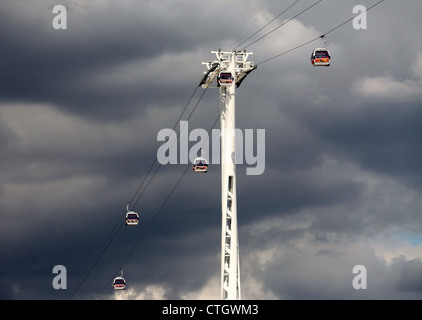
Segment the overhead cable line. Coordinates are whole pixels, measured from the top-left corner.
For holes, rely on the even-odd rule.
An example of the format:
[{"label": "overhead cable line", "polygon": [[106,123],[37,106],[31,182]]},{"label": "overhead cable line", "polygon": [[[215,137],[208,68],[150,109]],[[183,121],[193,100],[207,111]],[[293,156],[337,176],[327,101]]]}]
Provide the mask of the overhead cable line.
[{"label": "overhead cable line", "polygon": [[[128,254],[121,265],[118,270],[122,270],[124,266],[132,255],[151,227],[154,222],[157,218],[168,201],[186,174],[191,165],[189,162],[183,173],[178,180],[162,204],[154,215],[152,219],[144,230],[144,231],[141,235]],[[208,137],[215,126],[220,118],[220,113],[209,131],[208,132]],[[102,288],[97,297],[98,298],[109,284],[110,284],[111,281],[107,281],[107,282],[103,288]],[[116,272],[113,276],[113,279],[116,274]],[[207,90],[205,88],[204,92]]]},{"label": "overhead cable line", "polygon": [[257,64],[257,65],[261,65],[267,62],[283,55],[293,51],[304,46],[321,38],[322,37],[317,37],[317,38],[310,40],[304,43],[293,48],[283,52],[265,60],[258,63]]},{"label": "overhead cable line", "polygon": [[[322,35],[320,36],[305,42],[293,48],[276,55],[272,57],[257,63],[257,65],[261,65],[267,62],[286,54],[302,47],[317,40],[321,38],[325,38],[325,36],[329,34],[343,26],[354,19],[356,17],[352,17],[333,28],[328,31]],[[385,0],[381,0],[369,7],[364,11],[362,13],[366,12],[383,2]]]},{"label": "overhead cable line", "polygon": [[[86,271],[82,276],[78,284],[70,295],[70,300],[81,286],[109,246],[122,225],[120,216],[119,219],[110,234],[100,248],[97,254]],[[147,227],[133,247],[124,261],[122,267],[127,261],[133,253],[136,248],[142,240],[154,221],[155,221],[161,211],[174,192],[189,168],[190,164],[189,163],[184,172],[154,216]],[[321,38],[322,38],[346,24],[356,17],[352,17],[320,36],[306,42],[286,51],[260,62],[257,64],[262,64],[302,47]],[[136,205],[148,187],[161,165],[157,167],[142,192],[138,195],[139,192],[157,161],[157,157],[155,159],[138,187],[131,200],[131,204],[137,196],[134,206]],[[257,42],[307,11],[323,0],[319,0],[272,30],[245,46],[242,50]],[[298,0],[290,6],[264,26],[237,46],[238,47],[254,36],[282,14],[295,5],[300,0]],[[198,88],[196,87],[173,128],[174,130],[194,96]],[[198,105],[206,91],[205,90],[187,119],[191,119],[190,118]],[[381,0],[368,8],[365,12],[371,9],[384,1],[385,0]],[[219,116],[212,127],[214,127],[220,116]]]},{"label": "overhead cable line", "polygon": [[[153,219],[147,227],[144,232],[141,236],[124,261],[122,265],[119,269],[120,270],[128,260],[144,237],[147,232],[171,196],[174,192],[186,173],[190,165],[188,165],[182,175],[174,186],[170,193],[165,200],[154,216]],[[344,22],[326,32],[326,33],[322,35],[293,48],[282,53],[272,58],[266,60],[260,63],[261,64],[269,61],[275,58],[297,49],[321,38],[323,38],[330,33],[336,30],[347,23],[354,19],[354,16]],[[298,14],[281,25],[269,32],[265,35],[248,45],[249,46],[284,25],[288,22],[310,9],[317,4],[323,0],[320,0],[303,10]],[[385,0],[381,0],[370,7],[365,11],[368,11],[379,4]],[[192,111],[189,117],[190,117],[202,98],[202,95],[197,103],[195,107]],[[210,130],[209,133],[216,124],[220,116],[218,116],[213,126]],[[204,94],[207,89],[202,93]]]},{"label": "overhead cable line", "polygon": [[[321,37],[326,35],[332,32],[346,24],[354,19],[356,17],[351,17],[351,18],[342,23],[334,28],[330,30],[323,35]],[[373,5],[369,7],[364,11],[359,14],[362,14],[366,12],[383,2],[385,0],[381,0],[379,1]]]},{"label": "overhead cable line", "polygon": [[[125,212],[123,213],[116,222],[111,232],[101,246],[96,255],[78,282],[74,290],[72,290],[69,296],[70,300],[78,290],[110,245],[120,229],[122,224],[121,225],[122,216],[124,216]],[[157,158],[155,158],[131,199],[130,203],[134,209],[146,190],[161,166],[159,163],[149,180],[144,187],[142,192],[138,195],[141,189],[157,162]],[[301,0],[296,0],[294,3],[284,10],[273,19],[237,46],[237,47],[241,45],[251,38],[292,7]],[[320,0],[315,3],[298,14],[281,25],[266,34],[248,45],[248,46],[258,41],[290,21],[308,10],[322,0]],[[182,117],[201,83],[195,89],[189,99],[174,126],[173,129],[174,130]],[[188,118],[189,120],[206,91],[205,90],[198,101]],[[180,135],[180,129],[178,137]]]},{"label": "overhead cable line", "polygon": [[281,27],[285,25],[302,14],[309,10],[323,0],[319,0],[314,3],[297,14],[293,17],[287,20],[283,23],[265,34],[260,37],[247,45],[240,50],[242,50],[246,49],[248,47],[264,38]]},{"label": "overhead cable line", "polygon": [[234,50],[250,39],[266,27],[279,17],[286,12],[301,0],[297,0],[294,3],[284,10],[270,21],[254,33],[246,39],[237,45],[234,49]]},{"label": "overhead cable line", "polygon": [[[130,202],[132,203],[134,200],[137,194],[141,188],[150,172],[154,166],[157,162],[157,157],[155,157],[155,158],[149,169],[143,179],[132,198]],[[195,94],[198,89],[198,87],[196,87],[185,106],[178,119],[175,123],[173,127],[173,131],[176,128],[183,115],[193,98]],[[137,202],[133,205],[134,206],[135,206]]]},{"label": "overhead cable line", "polygon": [[[122,225],[122,218],[125,214],[125,211],[119,217],[114,226],[112,230],[109,234],[106,239],[102,244],[94,257],[84,272],[74,288],[69,294],[68,299],[72,299],[83,283],[96,265],[102,257],[114,239],[120,229]],[[144,184],[147,178],[154,166],[158,162],[156,157],[148,170],[131,199],[130,203],[132,203],[136,197],[141,188]],[[175,124],[172,130],[174,130],[182,117],[193,98],[198,89],[197,85],[194,90]],[[160,167],[160,164],[154,172],[152,176],[135,202],[133,206],[137,206],[136,205],[151,182]],[[198,105],[203,96],[205,92],[203,92],[200,99],[191,112],[188,118],[189,119]]]},{"label": "overhead cable line", "polygon": [[121,225],[122,217],[119,217],[111,232],[109,234],[106,239],[102,244],[94,257],[82,275],[78,281],[76,285],[70,292],[69,297],[68,295],[68,300],[71,300],[85,281],[88,276],[99,261],[102,257],[110,245],[112,241],[120,229]]},{"label": "overhead cable line", "polygon": [[[135,202],[134,206],[136,206],[136,205],[144,193],[154,177],[157,172],[161,166],[161,164],[159,164],[144,189],[138,197],[136,201]],[[187,118],[189,121],[195,111],[206,92],[208,90],[204,90],[198,100],[194,107]],[[186,124],[185,122],[183,126],[184,127],[181,127],[174,142],[172,143],[174,144],[180,136],[181,132]],[[158,154],[154,162],[154,164],[157,162]],[[177,124],[176,122],[176,124],[173,128],[173,130],[176,128]],[[181,117],[179,117],[178,121],[180,121]],[[194,90],[196,91],[198,88],[198,87]],[[172,146],[171,144],[170,149]]]}]

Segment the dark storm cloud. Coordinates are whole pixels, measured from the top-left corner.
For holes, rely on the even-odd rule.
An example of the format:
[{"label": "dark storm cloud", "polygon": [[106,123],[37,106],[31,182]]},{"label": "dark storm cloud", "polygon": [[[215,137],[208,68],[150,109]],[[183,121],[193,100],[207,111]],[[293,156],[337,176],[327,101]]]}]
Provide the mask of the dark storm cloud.
[{"label": "dark storm cloud", "polygon": [[422,111],[419,105],[415,104],[411,105],[397,105],[388,103],[383,106],[358,112],[346,112],[340,115],[330,115],[321,123],[311,123],[310,126],[318,126],[315,130],[325,141],[333,145],[335,149],[339,148],[338,152],[345,154],[359,162],[364,167],[385,174],[396,176],[412,183],[420,188],[420,177],[422,158],[422,130],[418,120],[422,118]]},{"label": "dark storm cloud", "polygon": [[[206,69],[200,62],[215,59],[210,50],[228,50],[258,29],[289,4],[283,1],[253,1],[246,7],[237,2],[169,1],[73,1],[64,3],[68,10],[68,30],[52,29],[52,4],[41,1],[4,1],[0,6],[0,36],[2,47],[0,90],[0,169],[0,252],[7,270],[0,275],[0,296],[5,299],[66,299],[120,218],[151,164],[161,143],[156,138],[159,130],[172,127]],[[401,3],[386,2],[369,13],[368,29],[356,31],[350,23],[328,36],[327,43],[333,55],[332,67],[324,69],[312,68],[308,58],[315,43],[259,66],[237,90],[237,127],[266,130],[266,170],[262,176],[247,176],[245,164],[238,166],[238,197],[242,278],[246,298],[295,299],[420,298],[420,247],[400,243],[396,252],[382,246],[396,231],[421,231],[420,208],[420,87],[422,71],[421,45],[413,39],[420,27],[418,0]],[[148,297],[171,299],[204,296],[218,299],[219,285],[210,284],[219,279],[220,225],[220,166],[211,164],[208,175],[192,175],[190,168],[162,210],[158,211],[184,170],[186,165],[162,166],[135,208],[141,215],[141,228],[121,228],[74,298],[119,298],[111,292],[111,279],[123,262],[131,298]],[[253,46],[251,60],[259,62],[320,35],[350,17],[356,1],[326,1]],[[189,128],[211,129],[219,109],[217,90],[209,89],[189,122]],[[368,292],[352,289],[352,267],[362,263],[368,268]],[[52,288],[52,267],[60,263],[68,268],[68,291],[57,291]],[[283,17],[288,18],[313,3],[307,0]],[[183,119],[191,111],[203,89],[199,90]],[[26,220],[14,223],[24,213]],[[131,256],[127,256],[141,238]]]},{"label": "dark storm cloud", "polygon": [[[208,34],[207,29],[212,20],[208,14],[199,11],[205,20],[193,29],[192,13],[196,6],[185,12],[186,5],[176,6],[174,11],[169,12],[160,4],[148,1],[132,3],[128,6],[98,2],[93,2],[89,5],[78,2],[68,4],[68,30],[54,30],[50,24],[55,15],[51,13],[52,6],[47,3],[34,1],[24,4],[6,3],[2,25],[3,50],[1,67],[3,71],[0,94],[5,99],[11,101],[24,101],[51,102],[72,113],[85,114],[95,118],[128,117],[152,104],[156,104],[167,107],[184,94],[187,83],[191,87],[199,82],[201,69],[200,61],[192,66],[177,58],[177,55],[193,50],[218,39],[215,32]],[[226,20],[223,15],[220,29]],[[168,92],[165,97],[160,93],[164,91]],[[8,8],[13,14],[6,14]],[[16,19],[15,15],[20,15],[20,19]]]},{"label": "dark storm cloud", "polygon": [[[288,128],[281,134],[287,124],[280,119],[280,129],[275,131],[279,136],[280,144],[285,144],[284,140],[294,141],[292,145],[302,157],[291,157],[296,164],[308,160],[310,165],[324,152],[346,155],[358,163],[364,168],[396,177],[415,186],[420,186],[421,136],[422,132],[418,123],[421,118],[420,92],[422,92],[419,62],[422,48],[419,43],[414,43],[413,50],[403,50],[404,46],[390,45],[392,36],[401,42],[405,39],[411,42],[412,31],[419,27],[412,8],[418,5],[414,2],[406,2],[406,10],[397,10],[394,16],[384,4],[368,12],[368,30],[354,30],[350,24],[327,36],[327,43],[332,53],[332,68],[328,70],[308,70],[305,63],[307,59],[306,50],[298,50],[285,56],[288,63],[276,60],[270,63],[282,64],[281,71],[277,74],[265,65],[259,66],[255,75],[260,73],[274,80],[263,85],[253,79],[248,79],[255,87],[261,87],[260,92],[266,97],[265,101],[254,101],[254,107],[272,115],[272,105],[278,105],[283,114],[283,119],[289,119]],[[329,4],[325,2],[315,8],[316,13],[302,19],[322,32],[329,30],[329,25],[335,26],[335,19],[347,18],[353,6],[346,6],[338,2]],[[335,10],[339,15],[322,22],[316,18],[328,10]],[[406,30],[392,27],[391,21],[403,21],[409,20]],[[284,165],[290,153],[284,151],[280,162]],[[397,56],[405,56],[400,64],[395,62]],[[267,126],[269,139],[273,136],[269,126]],[[378,61],[369,65],[364,61]],[[371,45],[371,41],[375,41],[376,45]],[[402,35],[398,37],[398,29]],[[305,40],[313,38],[309,36]]]},{"label": "dark storm cloud", "polygon": [[[336,249],[317,252],[304,252],[294,256],[291,251],[287,250],[278,256],[274,257],[267,267],[266,272],[260,272],[265,279],[267,288],[274,291],[279,299],[329,299],[333,300],[344,299],[355,299],[359,300],[366,299],[398,299],[418,299],[420,295],[420,283],[421,261],[417,260],[406,261],[403,257],[394,260],[388,268],[369,250],[360,254],[360,262],[366,266],[367,272],[367,290],[357,290],[353,288],[353,280],[356,274],[352,273],[353,266],[358,264],[352,250],[345,252]],[[303,254],[301,264],[294,259]],[[308,259],[312,259],[313,264],[305,264]],[[259,272],[259,267],[254,271]],[[319,267],[323,265],[324,269]],[[299,273],[296,268],[300,269]]]}]

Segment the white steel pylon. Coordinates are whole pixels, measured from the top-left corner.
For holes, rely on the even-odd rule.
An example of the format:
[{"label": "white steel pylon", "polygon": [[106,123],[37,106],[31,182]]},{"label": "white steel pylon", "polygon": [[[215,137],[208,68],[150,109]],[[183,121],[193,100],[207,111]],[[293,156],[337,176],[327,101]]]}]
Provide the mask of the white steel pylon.
[{"label": "white steel pylon", "polygon": [[[225,52],[220,51],[212,51],[217,57],[216,61],[206,63],[208,70],[205,74],[200,84],[204,88],[208,88],[216,77],[217,83],[220,88],[220,103],[221,161],[222,223],[221,246],[221,300],[241,300],[240,280],[239,249],[237,219],[236,165],[235,126],[235,88],[239,86],[243,80],[250,72],[256,68],[253,63],[247,61],[248,55],[253,54],[239,51]],[[223,83],[218,81],[221,74],[227,75],[231,74],[231,81]]]}]

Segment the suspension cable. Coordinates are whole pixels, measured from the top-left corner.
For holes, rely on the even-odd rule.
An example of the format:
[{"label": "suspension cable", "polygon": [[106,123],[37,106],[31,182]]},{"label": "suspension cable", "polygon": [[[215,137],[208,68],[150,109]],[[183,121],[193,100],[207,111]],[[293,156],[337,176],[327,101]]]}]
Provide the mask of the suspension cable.
[{"label": "suspension cable", "polygon": [[[85,281],[90,273],[99,261],[117,234],[121,227],[121,216],[112,230],[83,274],[75,287],[71,292],[69,296],[69,300],[73,297]],[[123,262],[119,269],[120,271],[133,253],[146,234],[185,175],[190,165],[189,163],[182,175],[176,183],[173,188],[148,225]],[[321,38],[338,29],[354,19],[355,17],[350,18],[320,36],[305,42],[297,46],[258,63],[261,65],[290,52],[300,48]],[[151,171],[157,162],[157,158],[155,158],[131,199],[131,204],[137,196],[137,198],[133,206],[135,207],[138,202],[148,187],[161,165],[157,167],[142,192],[138,195],[139,192]],[[313,4],[283,23],[247,45],[240,50],[243,50],[255,43],[259,41],[316,5],[323,0],[319,0]],[[293,6],[300,0],[298,0],[291,5],[259,30],[245,40],[236,46],[236,49],[238,47],[250,39]],[[196,87],[175,124],[173,130],[175,129],[195,94],[199,86]],[[199,99],[188,118],[189,120],[207,90],[205,89]],[[383,2],[385,0],[381,0],[368,8],[363,12],[366,12]],[[213,129],[221,115],[219,115],[213,125],[209,132]],[[103,293],[104,287],[99,294]],[[178,137],[180,135],[180,129]]]},{"label": "suspension cable", "polygon": [[[113,228],[102,244],[98,250],[96,254],[81,276],[73,290],[72,289],[68,297],[69,301],[73,297],[82,285],[93,269],[100,260],[118,233],[122,225],[121,221],[124,216],[126,212],[123,212],[118,218]],[[158,162],[156,157],[148,170],[131,199],[130,203],[132,203],[136,197],[141,188],[144,184],[147,178],[154,166]],[[182,117],[193,98],[198,89],[197,85],[194,90],[175,124],[173,130],[175,129],[178,123]],[[144,193],[147,188],[160,167],[160,164],[154,172],[148,183],[146,185],[144,189],[138,197],[134,205],[135,206]],[[198,102],[190,114],[188,118],[190,118],[198,105],[203,96],[205,92],[203,92]]]},{"label": "suspension cable", "polygon": [[266,27],[279,17],[286,12],[301,0],[297,0],[294,3],[284,10],[270,21],[254,33],[243,41],[236,46],[233,50],[237,49],[237,48],[250,39]]},{"label": "suspension cable", "polygon": [[[140,243],[144,238],[146,234],[149,230],[154,222],[155,221],[170,198],[183,178],[186,174],[191,165],[189,162],[183,173],[174,186],[162,204],[154,215],[153,218],[149,223],[137,241],[128,254],[119,268],[119,270],[123,268],[126,263],[132,255]],[[220,114],[219,114],[210,130],[208,132],[208,137],[215,126],[220,118]],[[111,280],[109,280],[101,290],[98,295],[97,298],[98,298],[109,284]],[[201,146],[205,143],[205,140]],[[112,276],[114,277],[116,273]]]},{"label": "suspension cable", "polygon": [[[269,58],[258,63],[257,64],[261,65],[276,58],[300,48],[321,38],[325,39],[325,36],[329,34],[343,26],[354,19],[356,17],[352,17],[333,28],[328,31],[324,34],[320,36],[305,42],[293,48],[288,50]],[[381,0],[379,1],[373,5],[367,8],[364,12],[366,12],[383,2],[385,0]]]},{"label": "suspension cable", "polygon": [[314,3],[297,14],[293,17],[287,20],[283,23],[265,34],[247,45],[240,50],[242,50],[246,49],[248,47],[264,38],[281,27],[285,25],[302,14],[309,10],[323,0],[319,0]]}]

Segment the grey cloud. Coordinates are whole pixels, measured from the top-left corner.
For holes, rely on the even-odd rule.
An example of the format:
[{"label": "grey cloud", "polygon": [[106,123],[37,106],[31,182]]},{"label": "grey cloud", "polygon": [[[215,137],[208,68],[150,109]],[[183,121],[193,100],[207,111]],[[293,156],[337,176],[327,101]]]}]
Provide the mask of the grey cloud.
[{"label": "grey cloud", "polygon": [[[199,1],[128,1],[123,4],[110,1],[75,1],[63,3],[68,9],[68,30],[61,31],[52,29],[52,5],[41,1],[4,1],[0,6],[0,36],[2,47],[0,90],[0,239],[0,250],[6,270],[0,273],[0,296],[4,299],[66,299],[69,293],[52,289],[52,266],[60,264],[67,266],[69,291],[74,287],[122,214],[155,157],[160,143],[155,139],[159,130],[172,127],[206,69],[200,62],[215,59],[210,50],[230,50],[287,6],[279,1],[251,1],[248,7],[220,0],[210,4]],[[355,31],[350,23],[330,34],[326,41],[334,59],[331,68],[313,68],[308,59],[316,42],[261,65],[237,89],[237,127],[266,130],[266,170],[262,176],[246,176],[244,164],[237,167],[242,287],[246,298],[311,299],[421,299],[419,246],[405,244],[396,251],[376,249],[403,231],[421,232],[420,131],[420,58],[422,47],[417,40],[420,28],[419,1],[385,2],[368,14],[368,30]],[[184,170],[186,165],[162,166],[135,208],[141,215],[140,228],[121,228],[74,298],[115,298],[109,282],[138,240],[142,239],[124,266],[132,298],[148,289],[169,300],[199,293],[219,299],[218,285],[210,285],[211,279],[219,279],[220,222],[220,167],[212,164],[207,175],[195,175],[189,170],[156,219],[152,220]],[[348,19],[358,1],[324,2],[248,49],[255,53],[249,58],[257,63],[313,38]],[[218,91],[209,88],[189,121],[189,128],[211,129],[219,110]],[[363,263],[368,269],[368,291],[357,291],[352,288],[352,267]],[[294,15],[313,2],[301,3],[275,23]],[[200,87],[182,120],[187,116],[203,91]],[[387,84],[391,91],[379,90],[379,84]],[[383,255],[395,257],[391,261],[383,260]]]}]

